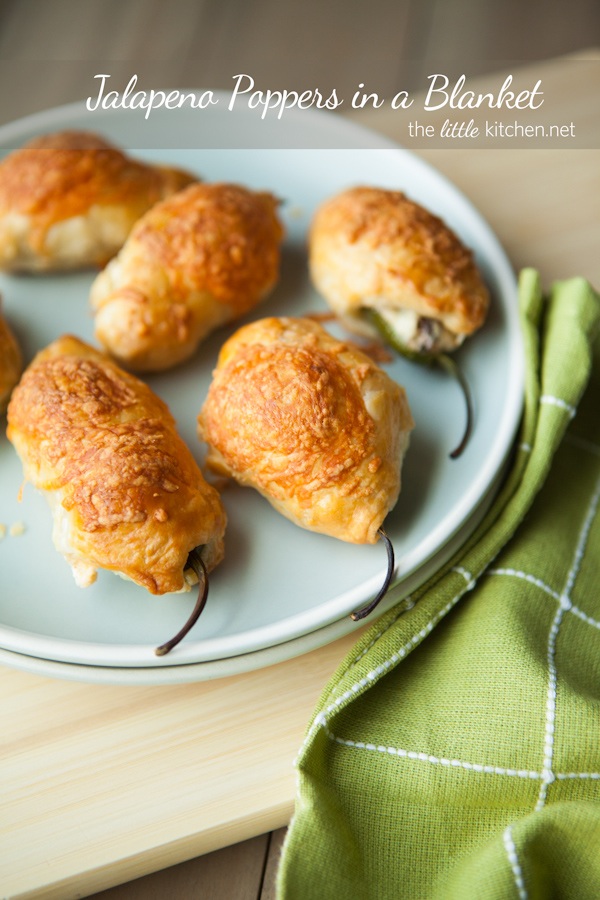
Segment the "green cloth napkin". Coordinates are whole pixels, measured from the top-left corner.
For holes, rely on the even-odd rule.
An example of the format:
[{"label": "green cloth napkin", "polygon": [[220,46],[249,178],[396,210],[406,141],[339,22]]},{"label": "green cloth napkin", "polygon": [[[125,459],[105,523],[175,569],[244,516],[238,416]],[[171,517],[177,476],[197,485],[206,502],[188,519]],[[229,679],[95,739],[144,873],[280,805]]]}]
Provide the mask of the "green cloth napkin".
[{"label": "green cloth napkin", "polygon": [[435,898],[442,900],[560,897],[600,898],[600,459],[600,342],[593,343],[600,316],[600,298],[583,278],[555,283],[548,298],[542,296],[538,274],[529,268],[520,275],[519,292],[527,364],[525,410],[512,466],[500,493],[481,525],[452,561],[418,591],[378,620],[346,659],[322,694],[298,760],[298,796],[278,873],[279,900],[386,900],[390,898]]}]

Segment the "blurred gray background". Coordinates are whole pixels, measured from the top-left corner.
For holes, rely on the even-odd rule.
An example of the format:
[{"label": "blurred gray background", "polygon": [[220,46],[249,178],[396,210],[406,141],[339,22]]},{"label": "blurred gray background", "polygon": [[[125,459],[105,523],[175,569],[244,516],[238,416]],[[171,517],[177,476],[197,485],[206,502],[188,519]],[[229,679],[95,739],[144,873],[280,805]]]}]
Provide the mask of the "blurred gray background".
[{"label": "blurred gray background", "polygon": [[0,0],[0,123],[54,105],[85,98],[93,93],[93,75],[104,70],[111,74],[111,87],[122,91],[132,73],[139,74],[138,89],[183,88],[233,88],[233,77],[242,72],[253,76],[256,88],[278,90],[335,89],[350,97],[360,83],[384,96],[426,87],[426,75],[436,71],[472,75],[501,70],[514,63],[545,59],[600,45],[600,0],[341,0],[97,0]]}]

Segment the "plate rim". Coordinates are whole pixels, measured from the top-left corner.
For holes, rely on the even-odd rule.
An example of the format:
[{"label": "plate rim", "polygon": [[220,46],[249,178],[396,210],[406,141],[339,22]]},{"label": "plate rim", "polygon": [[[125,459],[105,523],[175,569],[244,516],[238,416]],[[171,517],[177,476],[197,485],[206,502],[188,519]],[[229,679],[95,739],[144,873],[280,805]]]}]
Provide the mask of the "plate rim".
[{"label": "plate rim", "polygon": [[[516,341],[521,349],[507,372],[507,396],[511,403],[505,402],[499,428],[503,438],[494,442],[494,449],[471,482],[456,511],[456,506],[443,517],[428,539],[429,549],[421,561],[421,567],[434,555],[443,534],[446,543],[461,529],[510,453],[522,413],[524,378],[524,363],[518,313],[516,275],[500,240],[480,211],[449,178],[428,162],[386,137],[339,114],[320,110],[303,110],[302,119],[326,120],[361,137],[364,141],[376,145],[351,148],[407,158],[461,203],[462,209],[477,226],[479,249],[488,261],[494,258],[493,271],[502,297],[511,346]],[[252,635],[253,647],[223,654],[222,644],[232,643],[229,637],[186,641],[178,647],[178,653],[164,658],[160,667],[199,664],[246,655],[264,648],[290,642],[290,629],[298,637],[334,623],[362,601],[357,595],[376,591],[380,580],[378,575],[328,601],[328,617],[315,627],[307,620],[313,618],[315,610],[309,609],[287,618],[288,627],[284,635],[275,635],[279,626],[273,623],[244,633]],[[125,656],[131,660],[126,668],[148,668],[156,665],[152,644],[104,644],[40,635],[0,624],[0,647],[7,651],[68,664],[89,665],[83,659],[92,655],[105,661],[90,664],[113,668]],[[34,113],[0,127],[0,143],[6,131],[14,133],[56,125],[65,116],[81,114],[86,105],[81,100]],[[409,564],[408,570],[398,574],[393,583],[394,590],[416,569]],[[31,645],[32,637],[35,653],[23,651],[25,639]],[[204,648],[203,658],[197,658],[199,644]],[[454,519],[454,526],[448,531],[447,518]]]}]

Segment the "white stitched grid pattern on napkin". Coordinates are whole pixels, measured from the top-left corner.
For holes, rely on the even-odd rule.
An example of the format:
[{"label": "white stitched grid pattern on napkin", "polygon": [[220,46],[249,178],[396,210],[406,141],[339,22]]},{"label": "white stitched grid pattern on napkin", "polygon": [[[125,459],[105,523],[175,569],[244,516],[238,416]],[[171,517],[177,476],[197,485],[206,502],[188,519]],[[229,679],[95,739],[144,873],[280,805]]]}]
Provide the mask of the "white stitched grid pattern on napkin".
[{"label": "white stitched grid pattern on napkin", "polygon": [[323,693],[298,757],[297,806],[285,844],[278,884],[280,898],[379,900],[398,897],[434,900],[503,900],[510,897],[546,896],[558,886],[559,896],[591,898],[589,884],[600,884],[600,860],[591,835],[600,839],[600,594],[598,590],[600,547],[600,420],[597,413],[600,388],[600,344],[592,367],[592,339],[600,319],[600,300],[588,284],[577,278],[555,286],[547,304],[540,298],[539,281],[531,270],[521,275],[521,304],[527,367],[525,414],[512,465],[500,494],[474,535],[441,571],[377,622],[342,664]]}]

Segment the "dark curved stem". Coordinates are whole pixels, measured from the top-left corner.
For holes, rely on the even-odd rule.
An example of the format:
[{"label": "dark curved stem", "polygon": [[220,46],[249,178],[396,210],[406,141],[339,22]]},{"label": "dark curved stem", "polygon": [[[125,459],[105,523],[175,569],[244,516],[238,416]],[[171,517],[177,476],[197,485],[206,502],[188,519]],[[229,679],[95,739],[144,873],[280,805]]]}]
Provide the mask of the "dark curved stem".
[{"label": "dark curved stem", "polygon": [[466,426],[461,440],[455,449],[449,454],[450,458],[455,459],[461,455],[465,448],[471,435],[473,419],[471,393],[467,380],[457,364],[448,354],[412,350],[403,343],[387,320],[375,309],[364,307],[361,311],[362,316],[373,325],[385,342],[391,346],[397,353],[412,361],[429,366],[438,366],[455,379],[461,387],[466,407]]},{"label": "dark curved stem", "polygon": [[371,600],[369,604],[361,609],[352,613],[351,616],[352,620],[358,621],[369,615],[376,607],[387,592],[394,573],[395,563],[394,549],[390,539],[383,527],[379,527],[378,532],[386,546],[388,562],[386,576],[383,584],[376,596]]},{"label": "dark curved stem", "polygon": [[209,584],[206,568],[200,554],[200,548],[195,548],[190,554],[188,558],[188,564],[194,571],[198,577],[199,583],[198,595],[195,606],[189,618],[185,624],[175,636],[165,643],[155,649],[156,656],[163,656],[170,652],[188,633],[197,621],[206,604],[208,593]]},{"label": "dark curved stem", "polygon": [[466,424],[461,440],[455,449],[449,454],[450,458],[455,459],[461,455],[465,448],[471,435],[473,418],[472,409],[472,403],[470,389],[467,380],[459,367],[453,359],[445,354],[441,354],[436,357],[436,363],[449,374],[456,379],[462,390],[465,402],[466,412]]}]

